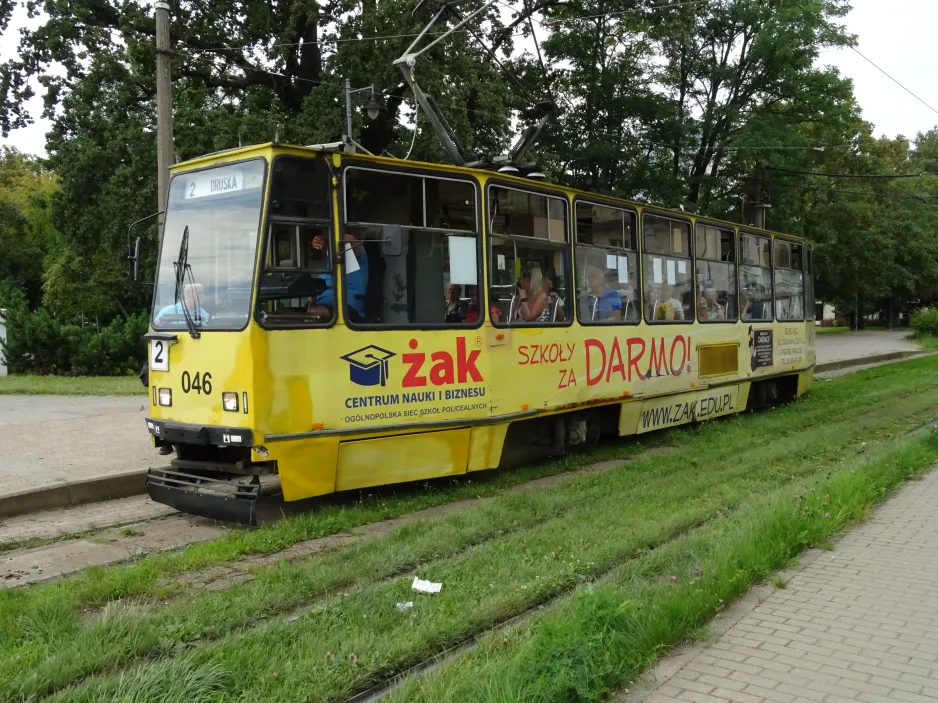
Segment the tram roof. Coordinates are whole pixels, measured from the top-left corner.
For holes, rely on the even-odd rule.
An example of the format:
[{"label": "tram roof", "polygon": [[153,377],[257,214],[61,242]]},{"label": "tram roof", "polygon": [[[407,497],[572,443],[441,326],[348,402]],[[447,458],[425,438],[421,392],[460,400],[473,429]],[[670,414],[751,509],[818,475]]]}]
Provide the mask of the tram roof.
[{"label": "tram roof", "polygon": [[271,152],[278,154],[335,154],[345,160],[400,167],[404,165],[428,170],[471,175],[481,179],[495,178],[499,180],[523,186],[560,191],[572,197],[578,196],[612,205],[627,206],[639,211],[649,210],[696,221],[729,227],[747,231],[801,241],[813,247],[811,240],[800,236],[757,227],[703,215],[698,215],[652,203],[635,201],[624,198],[594,193],[573,187],[490,171],[485,169],[411,160],[404,161],[397,158],[345,152],[343,142],[302,146],[269,142],[242,147],[237,147],[204,155],[175,164],[171,168],[171,173],[181,172],[250,157],[267,155]]}]

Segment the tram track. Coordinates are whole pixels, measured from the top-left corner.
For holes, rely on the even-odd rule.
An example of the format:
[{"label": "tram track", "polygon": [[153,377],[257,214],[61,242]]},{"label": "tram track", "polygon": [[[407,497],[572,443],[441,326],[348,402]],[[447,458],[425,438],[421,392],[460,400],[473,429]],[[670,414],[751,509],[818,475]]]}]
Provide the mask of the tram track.
[{"label": "tram track", "polygon": [[[718,520],[731,519],[734,513],[743,505],[743,500],[738,503],[706,516],[684,529],[676,531],[668,537],[624,560],[611,564],[582,582],[561,590],[547,598],[532,605],[523,611],[483,629],[458,642],[449,644],[443,651],[438,652],[389,675],[383,680],[347,698],[339,699],[334,703],[374,703],[385,699],[410,678],[428,674],[477,647],[484,638],[519,625],[535,614],[544,613],[575,592],[600,585],[613,574],[627,565],[642,559],[654,552]],[[780,483],[771,490],[780,492],[830,476],[830,472],[825,469],[806,476],[792,476],[790,481]],[[919,435],[936,427],[932,420],[905,431],[902,435],[908,437]]]}]

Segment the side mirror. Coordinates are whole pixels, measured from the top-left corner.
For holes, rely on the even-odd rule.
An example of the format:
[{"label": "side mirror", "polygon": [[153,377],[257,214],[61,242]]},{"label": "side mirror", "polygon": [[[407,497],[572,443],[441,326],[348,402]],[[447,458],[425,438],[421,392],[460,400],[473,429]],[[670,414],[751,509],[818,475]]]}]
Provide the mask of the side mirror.
[{"label": "side mirror", "polygon": [[129,254],[128,258],[132,280],[136,281],[138,278],[141,243],[140,237],[137,237],[134,243],[133,252]]},{"label": "side mirror", "polygon": [[400,225],[384,225],[382,228],[382,255],[387,256],[400,256],[402,252],[402,229]]}]

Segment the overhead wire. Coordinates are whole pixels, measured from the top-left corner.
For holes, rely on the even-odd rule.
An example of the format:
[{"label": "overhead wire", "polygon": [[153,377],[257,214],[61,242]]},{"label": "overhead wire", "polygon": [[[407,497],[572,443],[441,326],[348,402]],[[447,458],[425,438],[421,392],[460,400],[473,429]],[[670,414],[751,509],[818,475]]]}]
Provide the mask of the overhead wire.
[{"label": "overhead wire", "polygon": [[801,170],[779,167],[765,166],[766,170],[778,171],[786,173],[833,178],[858,179],[900,179],[919,178],[930,175],[938,175],[936,172],[924,172],[905,174],[858,174],[821,172]]},{"label": "overhead wire", "polygon": [[[884,75],[930,110],[938,115],[938,111],[923,99],[907,87],[855,47],[851,45],[846,46],[866,61]],[[795,5],[802,9],[803,11],[808,12],[808,10],[800,3],[796,1]]]},{"label": "overhead wire", "polygon": [[[563,22],[569,22],[600,17],[637,13],[699,4],[702,0],[686,0],[654,7],[634,8],[620,11],[579,16],[544,22],[532,19],[534,13],[529,11],[528,18],[529,30],[534,38],[538,56],[542,69],[546,72],[546,68],[533,27],[533,21],[544,27]],[[728,144],[714,147],[715,151],[733,152],[738,151],[787,150],[818,150],[848,148],[854,145],[851,141],[843,144],[829,145],[788,145],[784,144],[770,145],[766,144],[738,146]],[[415,37],[418,33],[399,33],[401,34],[377,35],[365,37],[341,37],[313,42],[281,43],[270,45],[270,48],[285,46],[299,46],[305,43],[320,43],[383,40]],[[629,135],[618,135],[616,137],[655,147],[686,152],[696,152],[701,147],[665,143],[644,137]],[[339,88],[345,88],[342,84],[296,76],[289,76],[270,70],[253,67],[249,70],[292,81],[297,81]],[[186,49],[174,52],[188,54],[229,52],[258,47],[254,45],[231,47]],[[475,113],[504,119],[504,114],[475,109]],[[451,103],[441,102],[439,104],[458,109],[465,109],[465,106]],[[496,0],[497,3],[513,11],[518,10],[502,0]],[[562,94],[561,97],[572,110],[573,104]],[[503,70],[507,70],[489,51],[489,54]],[[508,71],[510,77],[520,87],[520,81]],[[391,94],[386,91],[375,91],[387,98]],[[469,28],[455,31],[470,33],[478,40]],[[425,36],[441,35],[447,32],[429,33]],[[551,124],[546,127],[556,129],[558,125]],[[514,36],[525,32],[513,32]],[[530,94],[525,91],[530,100]]]},{"label": "overhead wire", "polygon": [[[280,42],[263,47],[270,49],[284,47],[302,46],[306,44],[324,44],[343,43],[361,41],[379,41],[414,37],[419,36],[420,32],[380,35],[373,35],[358,37],[336,37],[299,42]],[[638,13],[643,11],[664,9],[701,3],[705,0],[687,0],[683,2],[672,3],[651,8],[632,9],[606,13],[578,16],[541,22],[540,20],[534,20],[543,27],[605,16],[612,16]],[[259,43],[245,45],[214,47],[187,47],[184,53],[219,53],[259,48]],[[441,36],[450,30],[435,32],[429,32],[424,36]],[[514,7],[499,0],[495,1],[513,11],[517,11]],[[469,29],[451,30],[450,33],[468,33]],[[526,30],[511,32],[512,36],[522,36]]]},{"label": "overhead wire", "polygon": [[933,204],[938,205],[938,196],[925,196],[897,193],[872,193],[868,191],[848,190],[819,186],[773,183],[773,187],[833,193],[840,195],[851,195],[862,196],[867,198],[874,197],[884,197],[901,199],[914,200],[927,204]]},{"label": "overhead wire", "polygon": [[[716,151],[785,150],[829,150],[853,147],[853,142],[832,145],[802,145],[804,146],[778,144],[774,145],[756,145],[736,146],[730,145],[714,147]],[[685,152],[696,152],[700,147],[669,144],[644,137],[632,135],[618,135],[619,138],[670,150],[679,149]],[[337,88],[344,90],[344,84],[335,82],[304,78],[299,76],[289,76],[264,69],[252,69],[252,70],[281,78]],[[474,112],[483,115],[503,119],[505,114],[482,110],[475,108]],[[464,105],[437,100],[438,104],[457,109],[465,109]],[[376,94],[386,98],[393,94],[389,91],[375,90]],[[553,124],[547,124],[548,129],[556,129],[559,125]]]}]

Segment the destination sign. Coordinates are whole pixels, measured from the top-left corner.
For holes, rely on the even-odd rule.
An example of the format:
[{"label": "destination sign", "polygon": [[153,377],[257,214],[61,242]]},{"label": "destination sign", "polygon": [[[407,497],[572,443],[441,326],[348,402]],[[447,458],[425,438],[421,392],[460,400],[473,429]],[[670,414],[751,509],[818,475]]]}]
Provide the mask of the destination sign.
[{"label": "destination sign", "polygon": [[240,169],[226,169],[222,170],[213,170],[187,175],[184,194],[185,200],[224,194],[241,190],[245,187],[243,174]]}]

